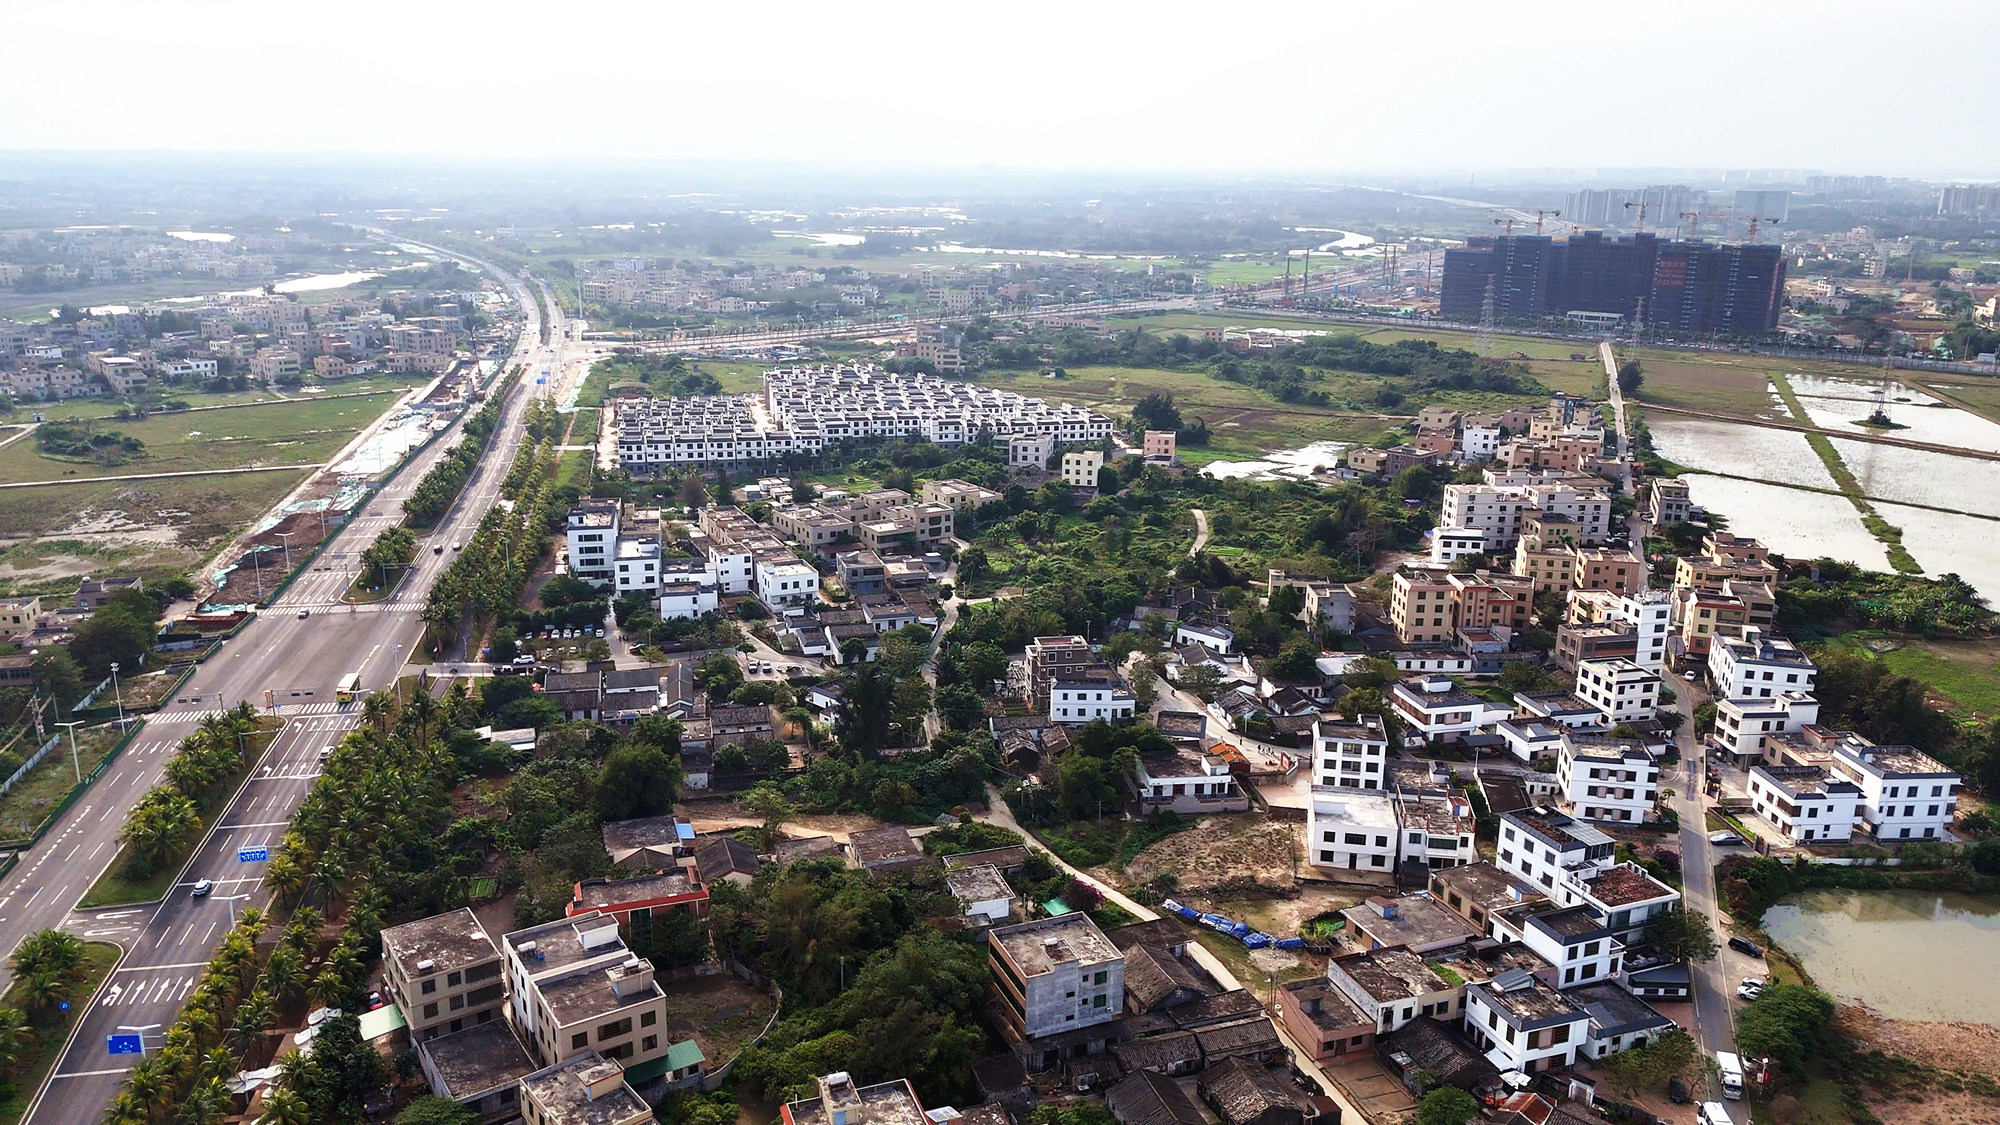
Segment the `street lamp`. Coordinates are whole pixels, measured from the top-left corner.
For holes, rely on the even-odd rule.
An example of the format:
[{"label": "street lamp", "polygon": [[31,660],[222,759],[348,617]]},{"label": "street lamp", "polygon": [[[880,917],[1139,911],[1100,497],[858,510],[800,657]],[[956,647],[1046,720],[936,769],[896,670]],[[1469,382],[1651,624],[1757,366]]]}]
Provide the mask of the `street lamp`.
[{"label": "street lamp", "polygon": [[84,721],[77,720],[58,722],[52,724],[68,729],[70,743],[72,750],[73,764],[78,784],[82,781],[80,769],[80,764],[74,732],[74,728],[79,725],[84,725]]},{"label": "street lamp", "polygon": [[284,551],[286,573],[289,573],[292,565],[290,561],[289,550],[289,537],[296,532],[274,533],[281,539]]},{"label": "street lamp", "polygon": [[125,717],[122,707],[122,695],[117,676],[120,666],[119,662],[113,662],[109,665],[114,687],[114,694],[117,705],[118,724],[122,731]]}]

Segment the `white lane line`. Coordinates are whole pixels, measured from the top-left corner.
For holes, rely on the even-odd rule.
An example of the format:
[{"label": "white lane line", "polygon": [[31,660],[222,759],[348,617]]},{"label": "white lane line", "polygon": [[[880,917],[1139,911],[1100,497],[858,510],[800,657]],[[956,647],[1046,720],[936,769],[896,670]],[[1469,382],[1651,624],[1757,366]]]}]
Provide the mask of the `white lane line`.
[{"label": "white lane line", "polygon": [[207,968],[210,962],[196,962],[143,966],[116,969],[115,972],[158,971],[192,968]]}]

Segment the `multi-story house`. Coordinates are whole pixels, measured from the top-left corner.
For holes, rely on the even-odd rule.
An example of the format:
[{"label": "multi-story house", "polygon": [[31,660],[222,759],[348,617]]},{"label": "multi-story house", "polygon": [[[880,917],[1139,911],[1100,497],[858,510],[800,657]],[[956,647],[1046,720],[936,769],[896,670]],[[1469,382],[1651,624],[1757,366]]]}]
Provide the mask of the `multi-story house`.
[{"label": "multi-story house", "polygon": [[1659,767],[1639,741],[1567,733],[1562,737],[1556,775],[1563,802],[1573,815],[1585,820],[1622,824],[1638,824],[1651,820],[1658,798]]},{"label": "multi-story house", "polygon": [[1388,787],[1386,770],[1388,737],[1379,715],[1363,715],[1351,722],[1322,716],[1313,723],[1313,742],[1312,781],[1314,785],[1377,791]]},{"label": "multi-story house", "polygon": [[569,511],[566,524],[569,571],[573,576],[598,586],[611,585],[615,576],[614,566],[620,535],[621,507],[616,501],[584,501]]},{"label": "multi-story house", "polygon": [[1550,964],[1549,982],[1563,988],[1615,979],[1624,965],[1626,946],[1595,911],[1584,905],[1554,909],[1541,905],[1525,905],[1501,910],[1494,915],[1496,935],[1503,940],[1519,941]]},{"label": "multi-story house", "polygon": [[642,1085],[664,1077],[670,1044],[665,1027],[666,997],[655,981],[652,963],[635,955],[622,939],[615,918],[592,910],[509,934],[503,938],[513,1023],[539,1062],[550,1066],[591,1051],[624,1064]]},{"label": "multi-story house", "polygon": [[1104,466],[1104,453],[1099,450],[1082,450],[1063,453],[1061,458],[1060,479],[1073,488],[1097,489],[1099,481],[1099,473]]},{"label": "multi-story house", "polygon": [[1455,599],[1456,588],[1450,581],[1451,574],[1443,568],[1407,566],[1398,569],[1393,580],[1390,609],[1390,618],[1400,642],[1406,645],[1442,645],[1450,642],[1458,626]]},{"label": "multi-story house", "polygon": [[1755,811],[1795,844],[1849,843],[1863,799],[1862,787],[1815,765],[1777,766],[1759,763],[1750,768],[1746,788]]},{"label": "multi-story house", "polygon": [[1069,666],[1053,673],[1049,685],[1049,704],[1046,716],[1055,723],[1082,724],[1100,720],[1116,723],[1132,719],[1136,709],[1135,696],[1116,672],[1107,666]]},{"label": "multi-story house", "polygon": [[1228,761],[1223,756],[1183,749],[1140,754],[1136,767],[1136,787],[1140,804],[1147,809],[1171,809],[1179,813],[1191,814],[1247,810],[1249,802],[1230,770]]},{"label": "multi-story house", "polygon": [[1953,819],[1962,782],[1961,775],[1914,747],[1869,745],[1858,739],[1847,739],[1835,746],[1830,763],[1831,773],[1858,786],[1862,794],[1860,813],[1861,826],[1880,844],[1944,838]]},{"label": "multi-story house", "polygon": [[1406,728],[1406,741],[1413,745],[1431,741],[1461,741],[1468,735],[1512,717],[1512,709],[1471,695],[1448,678],[1442,676],[1400,681],[1391,687],[1389,700],[1391,707]]},{"label": "multi-story house", "polygon": [[[1569,594],[1568,621],[1578,623],[1606,623],[1622,625],[1632,629],[1634,636],[1634,651],[1627,655],[1642,668],[1656,672],[1664,668],[1672,617],[1671,596],[1665,592],[1619,592],[1584,590]],[[1560,633],[1557,660],[1562,659]]]},{"label": "multi-story house", "polygon": [[1575,695],[1585,702],[1598,708],[1608,725],[1648,721],[1656,717],[1662,685],[1660,676],[1627,659],[1584,660],[1577,666]]},{"label": "multi-story house", "polygon": [[999,1016],[1012,1037],[1032,1040],[1106,1023],[1118,1018],[1124,1010],[1124,956],[1086,914],[1074,913],[988,931],[987,942]]},{"label": "multi-story house", "polygon": [[1774,739],[1795,734],[1818,722],[1819,704],[1813,696],[1800,692],[1784,692],[1770,698],[1717,699],[1714,728],[1708,737],[1709,745],[1733,758],[1738,765],[1766,757]]},{"label": "multi-story house", "polygon": [[412,1042],[420,1043],[502,1017],[506,1002],[501,953],[471,910],[461,909],[382,930],[384,968],[390,994],[405,1018]]},{"label": "multi-story house", "polygon": [[1590,1016],[1587,1010],[1525,969],[1505,971],[1490,981],[1466,986],[1464,1024],[1476,1045],[1484,1049],[1487,1059],[1503,1072],[1515,1071],[1531,1074],[1573,1066],[1589,1032]]},{"label": "multi-story house", "polygon": [[1332,870],[1392,874],[1397,871],[1402,827],[1399,812],[1400,802],[1390,794],[1314,785],[1307,809],[1307,860],[1315,866]]},{"label": "multi-story house", "polygon": [[1761,628],[1745,626],[1741,638],[1718,637],[1710,649],[1708,666],[1718,700],[1769,699],[1783,693],[1812,693],[1817,670],[1816,665],[1790,640],[1765,634]]},{"label": "multi-story house", "polygon": [[1689,485],[1681,478],[1655,477],[1647,481],[1644,510],[1647,521],[1657,527],[1689,520],[1692,509]]},{"label": "multi-story house", "polygon": [[521,1078],[521,1117],[525,1125],[644,1125],[656,1119],[649,1104],[627,1084],[626,1072],[615,1062],[595,1051],[585,1051]]},{"label": "multi-story house", "polygon": [[759,557],[754,561],[755,587],[759,598],[768,606],[779,607],[806,605],[818,596],[820,575],[816,569],[792,556]]},{"label": "multi-story house", "polygon": [[1326,981],[1372,1021],[1376,1035],[1390,1034],[1420,1017],[1452,1022],[1463,1014],[1463,988],[1444,979],[1420,956],[1404,948],[1391,948],[1333,957],[1327,962]]}]

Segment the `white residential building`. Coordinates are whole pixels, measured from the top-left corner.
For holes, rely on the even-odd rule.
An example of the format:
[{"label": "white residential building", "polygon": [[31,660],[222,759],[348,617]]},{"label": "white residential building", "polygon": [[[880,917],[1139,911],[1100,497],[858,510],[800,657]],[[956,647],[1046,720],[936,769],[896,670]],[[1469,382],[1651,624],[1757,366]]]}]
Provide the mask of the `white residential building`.
[{"label": "white residential building", "polygon": [[1484,1051],[1486,1059],[1504,1073],[1514,1071],[1531,1074],[1573,1066],[1589,1032],[1589,1012],[1525,969],[1509,969],[1487,982],[1467,984],[1464,1025],[1476,1045]]},{"label": "white residential building", "polygon": [[1569,592],[1570,619],[1577,622],[1598,621],[1632,626],[1637,634],[1637,644],[1633,662],[1648,671],[1659,672],[1664,668],[1667,652],[1667,640],[1671,631],[1672,597],[1668,591],[1650,591],[1621,594],[1610,590],[1573,590]]},{"label": "white residential building", "polygon": [[1956,809],[1956,798],[1963,782],[1960,775],[1914,747],[1864,745],[1857,741],[1844,741],[1835,747],[1830,765],[1833,774],[1858,786],[1862,793],[1859,821],[1876,841],[1886,843],[1945,839]]},{"label": "white residential building", "polygon": [[182,380],[203,380],[215,378],[219,373],[219,363],[216,359],[190,357],[190,358],[165,362],[160,365],[159,372],[165,378],[177,381]]},{"label": "white residential building", "polygon": [[1142,806],[1149,808],[1167,808],[1185,814],[1244,810],[1248,808],[1248,799],[1230,772],[1228,761],[1217,755],[1181,749],[1140,755],[1135,771],[1138,795]]},{"label": "white residential building", "polygon": [[821,576],[815,568],[793,557],[774,556],[756,559],[754,566],[756,591],[759,598],[768,606],[776,607],[805,605],[817,598]]},{"label": "white residential building", "polygon": [[1062,455],[1060,475],[1063,482],[1073,488],[1097,489],[1099,480],[1099,472],[1104,466],[1104,453],[1100,450],[1091,449],[1066,452]]},{"label": "white residential building", "polygon": [[1387,788],[1387,735],[1380,716],[1363,715],[1353,722],[1339,721],[1322,716],[1313,724],[1313,742],[1312,781],[1314,785],[1363,790],[1383,790]]},{"label": "white residential building", "polygon": [[1813,696],[1798,692],[1784,692],[1770,698],[1717,699],[1715,726],[1709,737],[1710,744],[1740,760],[1762,758],[1773,737],[1794,734],[1818,722],[1819,704]]},{"label": "white residential building", "polygon": [[716,587],[712,584],[689,582],[666,582],[659,586],[657,594],[657,613],[662,620],[691,619],[719,609],[720,605]]},{"label": "white residential building", "polygon": [[1614,979],[1623,966],[1626,947],[1589,906],[1580,905],[1552,910],[1537,906],[1504,909],[1493,914],[1496,938],[1521,941],[1553,966],[1560,987],[1565,988]]},{"label": "white residential building", "polygon": [[1582,820],[1636,825],[1650,820],[1658,800],[1659,766],[1638,741],[1587,736],[1570,733],[1563,736],[1556,777],[1565,807]]},{"label": "white residential building", "polygon": [[1398,682],[1390,690],[1390,704],[1407,729],[1406,740],[1413,745],[1436,740],[1454,741],[1513,716],[1512,708],[1488,702],[1465,691],[1448,678],[1439,676]]},{"label": "white residential building", "polygon": [[1793,642],[1766,633],[1758,626],[1744,626],[1741,638],[1715,637],[1710,648],[1708,666],[1718,699],[1768,699],[1787,692],[1812,693],[1817,667]]},{"label": "white residential building", "polygon": [[1176,624],[1174,640],[1176,646],[1192,644],[1199,645],[1218,654],[1227,655],[1234,651],[1235,635],[1233,629],[1226,625],[1199,621],[1183,621]]},{"label": "white residential building", "polygon": [[1497,454],[1501,439],[1501,430],[1500,426],[1475,425],[1465,425],[1460,429],[1458,446],[1463,458],[1469,460],[1489,460]]},{"label": "white residential building", "polygon": [[1756,812],[1795,844],[1849,843],[1863,798],[1861,787],[1818,766],[1777,766],[1760,764],[1750,767],[1746,789]]},{"label": "white residential building", "polygon": [[1632,944],[1654,914],[1678,908],[1681,893],[1651,877],[1635,864],[1615,862],[1615,840],[1571,816],[1551,809],[1537,808],[1502,813],[1495,866],[1537,888],[1559,907],[1589,905],[1623,943]]},{"label": "white residential building", "polygon": [[1392,874],[1397,870],[1401,824],[1398,814],[1399,801],[1389,794],[1360,792],[1351,789],[1314,785],[1308,808],[1307,839],[1308,861],[1315,866],[1336,871],[1359,871]]},{"label": "white residential building", "polygon": [[1431,535],[1430,560],[1435,565],[1448,565],[1460,558],[1485,555],[1488,533],[1482,529],[1451,527],[1434,530]]},{"label": "white residential building", "polygon": [[1662,682],[1658,675],[1641,667],[1631,660],[1621,658],[1608,660],[1586,660],[1579,663],[1576,678],[1576,695],[1586,703],[1596,707],[1610,725],[1648,721],[1656,717]]},{"label": "white residential building", "polygon": [[1016,434],[1006,439],[1009,469],[1015,471],[1028,469],[1041,470],[1046,469],[1055,449],[1055,438],[1049,434]]},{"label": "white residential building", "polygon": [[1057,670],[1050,683],[1048,718],[1059,724],[1083,724],[1098,720],[1116,723],[1131,719],[1136,711],[1136,699],[1120,678],[1099,667]]},{"label": "white residential building", "polygon": [[1557,473],[1521,477],[1535,483],[1517,484],[1454,484],[1445,486],[1439,527],[1485,531],[1488,552],[1512,552],[1520,537],[1524,515],[1536,511],[1565,516],[1575,521],[1577,541],[1585,545],[1601,542],[1608,532],[1611,504],[1609,495],[1596,485],[1580,483],[1590,478],[1569,478]]},{"label": "white residential building", "polygon": [[661,581],[660,547],[657,539],[650,537],[621,537],[617,542],[614,569],[614,586],[616,597],[631,593],[653,594],[658,591]]},{"label": "white residential building", "polygon": [[601,587],[612,585],[615,575],[614,566],[620,535],[621,510],[617,501],[592,501],[581,502],[568,513],[567,528],[568,568],[573,576]]}]

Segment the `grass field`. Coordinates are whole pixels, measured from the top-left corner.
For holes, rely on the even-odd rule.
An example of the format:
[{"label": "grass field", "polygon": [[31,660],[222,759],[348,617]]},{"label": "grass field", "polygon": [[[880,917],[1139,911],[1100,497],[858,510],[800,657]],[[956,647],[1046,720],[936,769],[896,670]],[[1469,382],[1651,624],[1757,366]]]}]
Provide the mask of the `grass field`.
[{"label": "grass field", "polygon": [[0,450],[0,478],[9,481],[45,481],[143,473],[185,472],[277,464],[304,464],[324,462],[388,407],[400,391],[385,389],[379,393],[349,398],[242,407],[238,409],[154,416],[138,422],[106,421],[99,428],[144,441],[145,454],[111,466],[50,457],[37,452],[32,436]]},{"label": "grass field", "polygon": [[[12,1059],[0,1068],[0,1125],[14,1125],[21,1120],[29,1101],[55,1063],[75,1025],[87,1008],[86,1000],[94,995],[121,955],[119,947],[106,942],[86,942],[83,980],[74,983],[69,1012],[52,1008],[31,1015],[30,1033]],[[12,986],[5,996],[0,996],[0,1006],[25,1007]]]},{"label": "grass field", "polygon": [[1919,680],[1969,715],[1984,720],[2000,716],[2000,639],[1988,638],[1961,640],[1920,638],[1871,630],[1845,634],[1830,642],[1845,648],[1855,649],[1888,665],[1893,672]]},{"label": "grass field", "polygon": [[17,839],[26,836],[77,783],[78,767],[87,776],[123,736],[116,727],[108,725],[78,730],[76,734],[76,756],[73,762],[67,738],[21,781],[0,798],[0,836]]},{"label": "grass field", "polygon": [[181,573],[205,558],[224,540],[257,518],[304,480],[311,470],[288,471],[117,482],[73,483],[0,491],[0,590],[44,592],[73,589],[76,577],[97,570],[117,570],[151,578]]},{"label": "grass field", "polygon": [[[324,391],[302,391],[296,388],[282,394],[261,390],[209,394],[190,391],[170,390],[163,396],[186,402],[193,410],[186,412],[162,412],[161,417],[203,417],[207,413],[201,408],[299,404],[357,394],[405,390],[428,383],[434,376],[424,373],[380,373],[366,379],[326,384]],[[58,403],[17,404],[12,413],[0,412],[0,421],[25,422],[37,411],[52,419],[74,418],[81,419],[110,418],[128,404],[124,399],[108,397],[69,399]]]},{"label": "grass field", "polygon": [[1693,357],[1677,353],[1641,353],[1637,354],[1645,377],[1636,397],[1641,401],[1692,410],[1721,412],[1745,417],[1782,418],[1769,391],[1770,382],[1764,363],[1746,364],[1708,362],[1706,357]]}]

